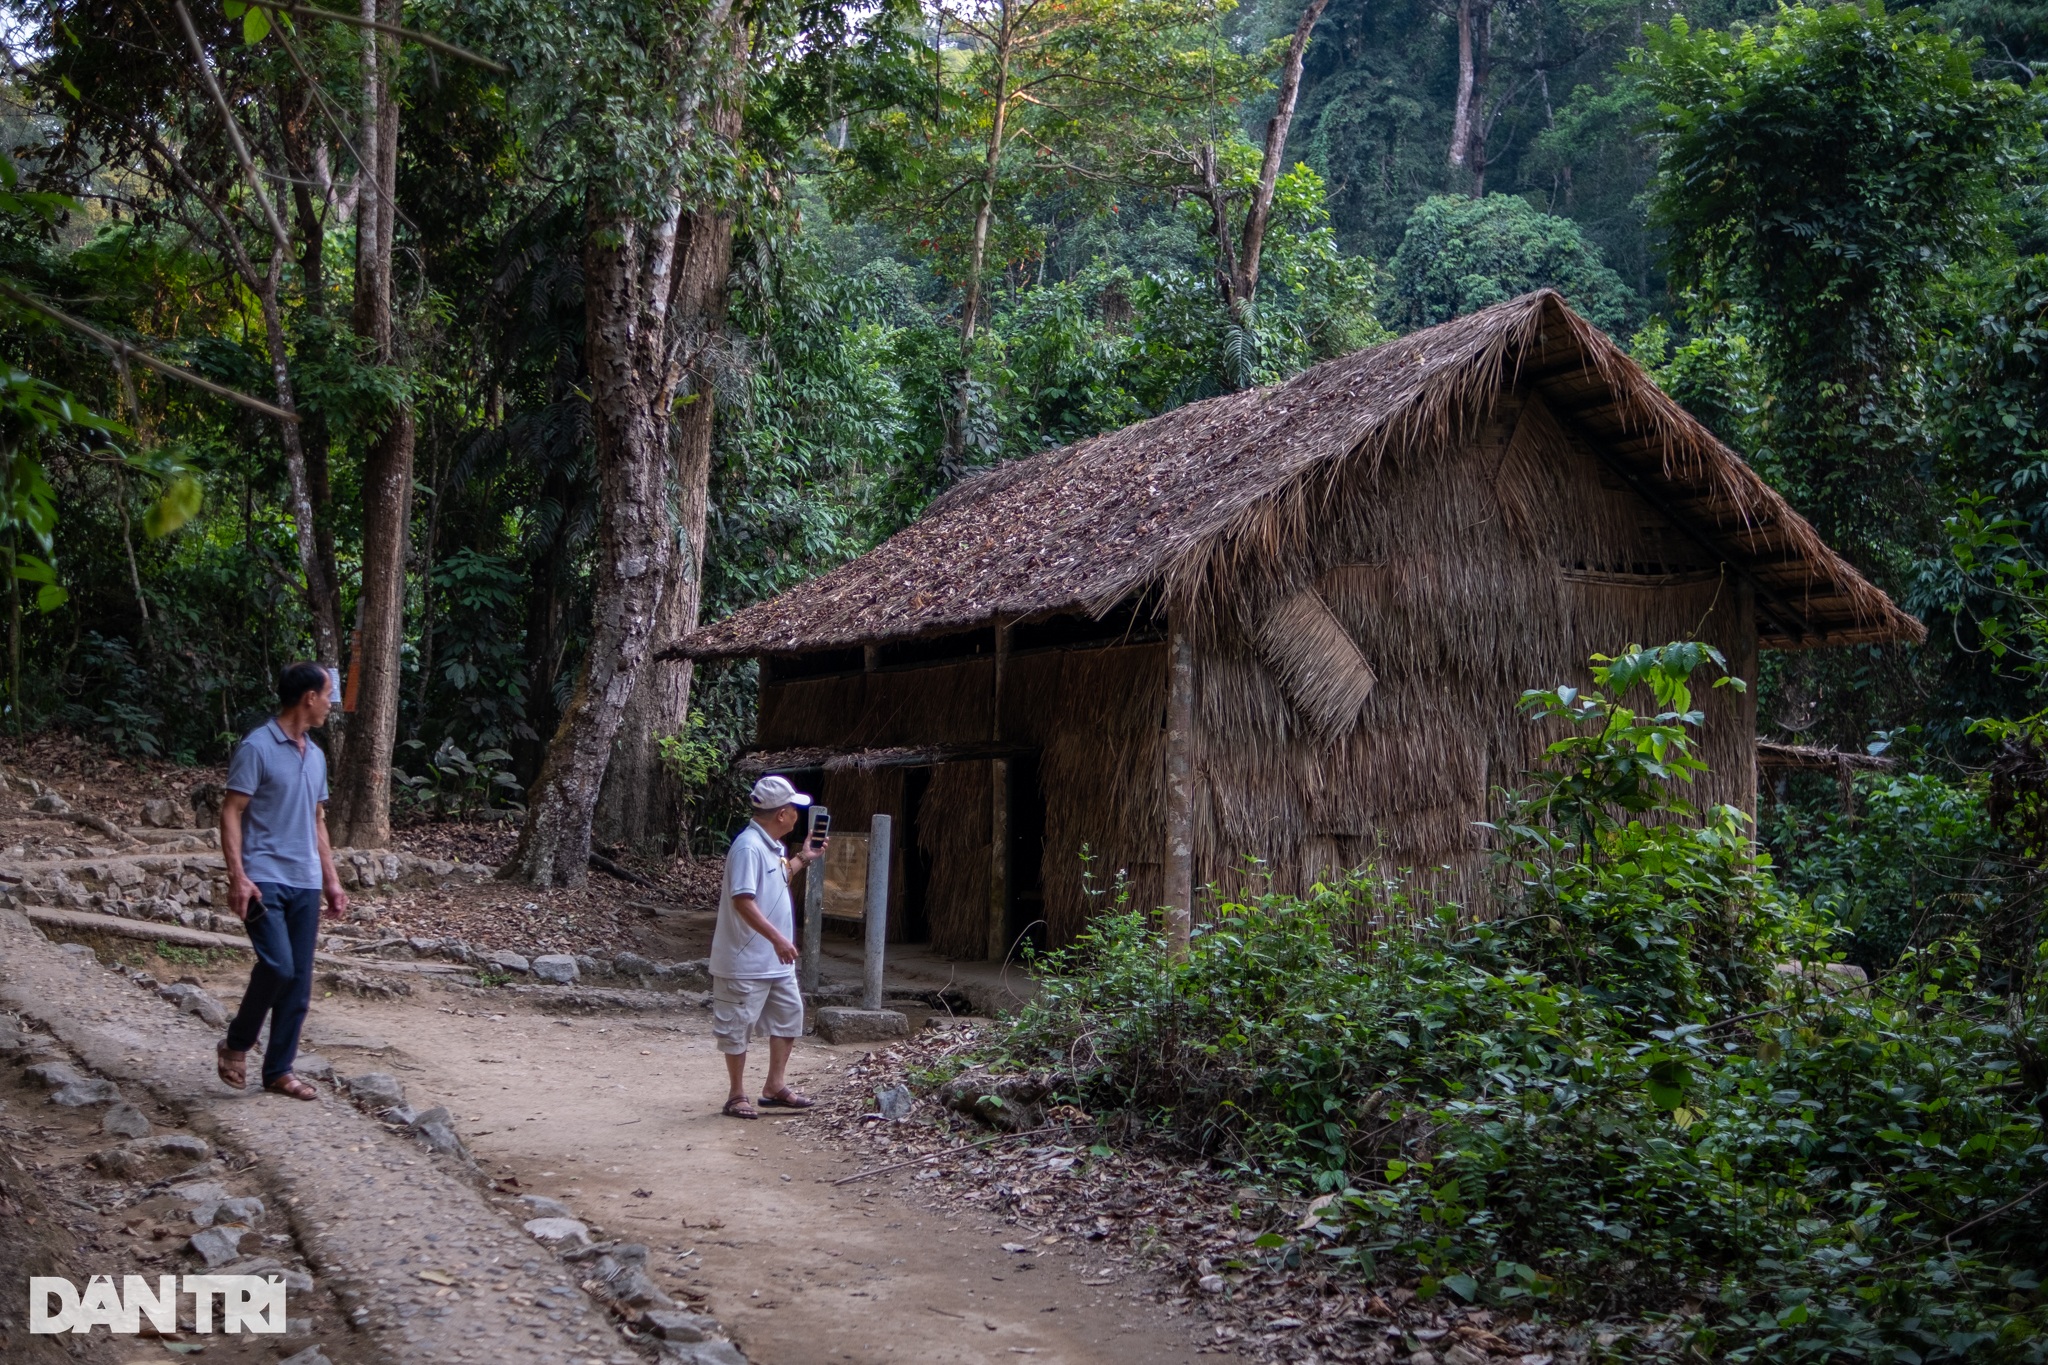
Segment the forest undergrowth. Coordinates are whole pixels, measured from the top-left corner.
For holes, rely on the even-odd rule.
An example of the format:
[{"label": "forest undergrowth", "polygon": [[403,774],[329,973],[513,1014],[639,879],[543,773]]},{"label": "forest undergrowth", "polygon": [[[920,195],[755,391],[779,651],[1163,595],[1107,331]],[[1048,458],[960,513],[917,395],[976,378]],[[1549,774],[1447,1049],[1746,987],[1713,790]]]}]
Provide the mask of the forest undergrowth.
[{"label": "forest undergrowth", "polygon": [[[1264,1234],[1245,1254],[1266,1264],[1322,1264],[1341,1274],[1547,1321],[1642,1316],[1698,1357],[1737,1360],[2048,1360],[2047,1244],[2038,1232],[2048,1211],[2048,964],[2034,912],[2029,935],[1958,931],[1907,952],[1874,980],[1840,969],[1839,925],[1780,887],[1737,810],[1692,811],[1680,794],[1697,772],[1690,675],[1720,660],[1703,645],[1669,645],[1595,660],[1596,689],[1527,693],[1532,721],[1564,730],[1498,826],[1499,913],[1478,918],[1451,904],[1411,905],[1399,880],[1364,873],[1296,896],[1265,893],[1222,905],[1176,961],[1147,913],[1124,906],[1068,950],[1039,959],[1042,993],[974,1057],[994,1075],[1031,1071],[1110,1129],[1175,1142],[1241,1177],[1314,1196],[1298,1228]],[[1645,713],[1624,702],[1639,690],[1656,698]],[[1396,917],[1422,928],[1371,932]]]}]

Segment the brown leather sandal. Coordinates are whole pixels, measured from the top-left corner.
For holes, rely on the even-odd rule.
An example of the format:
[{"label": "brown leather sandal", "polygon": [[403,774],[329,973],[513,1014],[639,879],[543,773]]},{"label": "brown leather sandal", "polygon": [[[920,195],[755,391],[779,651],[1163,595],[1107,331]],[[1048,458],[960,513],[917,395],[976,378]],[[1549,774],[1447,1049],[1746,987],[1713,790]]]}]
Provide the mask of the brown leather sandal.
[{"label": "brown leather sandal", "polygon": [[247,1086],[246,1061],[248,1052],[231,1050],[223,1042],[216,1047],[217,1074],[222,1083],[235,1090],[245,1090]]},{"label": "brown leather sandal", "polygon": [[263,1088],[267,1091],[282,1094],[298,1100],[309,1101],[318,1099],[318,1091],[310,1084],[290,1072],[265,1083]]},{"label": "brown leather sandal", "polygon": [[724,1116],[749,1120],[759,1119],[760,1115],[752,1103],[744,1096],[735,1096],[728,1099],[722,1111]]},{"label": "brown leather sandal", "polygon": [[786,1085],[773,1094],[762,1096],[758,1103],[765,1108],[782,1108],[796,1110],[803,1110],[814,1107],[816,1101],[787,1085]]}]

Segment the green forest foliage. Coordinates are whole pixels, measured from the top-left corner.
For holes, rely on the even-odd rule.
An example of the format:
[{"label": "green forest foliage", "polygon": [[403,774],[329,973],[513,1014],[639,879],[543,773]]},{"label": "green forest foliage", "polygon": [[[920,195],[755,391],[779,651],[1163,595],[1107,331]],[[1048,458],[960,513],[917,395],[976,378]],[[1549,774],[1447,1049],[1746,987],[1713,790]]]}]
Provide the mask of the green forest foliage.
[{"label": "green forest foliage", "polygon": [[[1021,102],[995,170],[986,299],[967,366],[966,428],[948,451],[959,398],[962,236],[990,128],[988,46],[953,11],[818,7],[761,15],[744,72],[747,126],[729,153],[649,139],[680,87],[615,45],[652,12],[591,1],[538,10],[423,6],[415,20],[513,65],[509,76],[408,46],[401,78],[400,366],[370,365],[351,319],[348,129],[356,117],[355,36],[339,25],[283,24],[216,57],[231,85],[296,113],[279,136],[326,143],[327,196],[291,209],[300,266],[282,302],[322,525],[352,615],[364,451],[395,402],[412,402],[420,428],[407,597],[401,767],[426,780],[425,754],[503,750],[526,781],[573,688],[587,626],[598,496],[583,361],[579,178],[593,165],[632,167],[638,194],[672,176],[733,203],[738,232],[724,333],[711,368],[718,403],[703,611],[715,617],[855,555],[908,521],[964,470],[1098,433],[1546,285],[1564,291],[1933,630],[1930,646],[1771,656],[1758,685],[1765,735],[1887,751],[1981,803],[1979,769],[2005,739],[1980,723],[2039,711],[2028,651],[2048,509],[2044,501],[2040,116],[2028,73],[2042,28],[2023,7],[1707,9],[1521,0],[1486,11],[1482,181],[1444,158],[1457,70],[1455,21],[1435,5],[1332,2],[1310,45],[1255,306],[1235,314],[1219,301],[1216,227],[1189,182],[1202,147],[1239,192],[1252,183],[1291,7],[1174,1],[1021,11],[1017,71],[1060,98]],[[269,420],[158,376],[10,301],[0,319],[15,374],[6,539],[20,603],[8,714],[182,759],[213,758],[262,705],[276,664],[309,649],[278,434]],[[232,165],[167,36],[138,11],[85,12],[48,0],[16,36],[0,277],[110,333],[246,393],[267,385],[257,310],[206,239],[195,200],[135,174],[140,117],[170,119],[199,173],[232,181]],[[1827,783],[1794,779],[1769,834],[1793,866],[1834,837]],[[749,673],[714,670],[699,681],[704,736],[730,753],[750,729]],[[700,52],[705,81],[731,59]]]},{"label": "green forest foliage", "polygon": [[1735,35],[1693,31],[1682,18],[1646,31],[1648,47],[1633,69],[1658,106],[1653,134],[1661,156],[1651,191],[1651,220],[1668,230],[1667,262],[1689,310],[1707,319],[1741,308],[1741,329],[1754,346],[1750,383],[1772,397],[1745,434],[1750,454],[1833,545],[1894,580],[1931,528],[1913,474],[1922,434],[1919,360],[1944,311],[1938,285],[1953,268],[1994,249],[1999,211],[2020,167],[2039,151],[2038,113],[2025,91],[2009,82],[1975,79],[1970,46],[1872,4],[1868,8],[1788,9],[1769,27]]},{"label": "green forest foliage", "polygon": [[1495,193],[1479,199],[1458,195],[1434,196],[1417,206],[1389,266],[1392,278],[1388,301],[1390,320],[1406,329],[1434,325],[1543,287],[1557,288],[1574,309],[1610,333],[1625,336],[1639,319],[1640,300],[1604,261],[1571,220],[1542,213],[1522,197]]},{"label": "green forest foliage", "polygon": [[[2029,81],[2048,28],[2025,6],[1689,8],[1531,0],[1485,6],[1477,174],[1445,159],[1457,74],[1456,19],[1437,5],[1332,0],[1310,44],[1254,302],[1224,306],[1217,218],[1190,178],[1210,155],[1226,240],[1241,230],[1293,7],[1176,0],[1017,10],[1010,70],[1022,90],[994,159],[990,10],[823,5],[759,11],[744,53],[691,49],[692,77],[637,54],[632,35],[657,19],[687,26],[699,9],[567,0],[541,8],[420,4],[412,20],[508,65],[498,72],[408,44],[400,74],[398,365],[374,365],[351,312],[357,36],[339,24],[221,22],[213,61],[248,107],[291,114],[248,123],[306,175],[282,203],[294,247],[281,304],[322,542],[351,618],[362,553],[363,458],[396,404],[411,403],[418,423],[398,763],[423,810],[457,757],[492,755],[482,794],[516,797],[572,695],[588,631],[599,498],[585,363],[581,238],[595,185],[624,203],[670,182],[727,205],[737,226],[726,311],[703,365],[716,402],[702,612],[714,618],[859,554],[965,473],[1258,383],[1535,287],[1557,287],[1791,498],[1863,571],[1930,623],[1929,644],[1768,655],[1754,684],[1765,738],[1882,750],[1899,768],[1860,779],[1854,815],[1821,775],[1772,785],[1762,826],[1788,881],[1854,931],[1854,959],[1875,968],[1976,914],[2025,914],[2024,859],[1990,813],[2033,798],[2048,651],[2048,256],[2039,96]],[[263,706],[276,665],[311,648],[282,448],[273,420],[131,363],[33,306],[39,301],[218,384],[260,396],[270,381],[259,308],[222,253],[196,188],[143,173],[162,138],[179,144],[195,184],[236,186],[234,161],[173,33],[142,6],[90,11],[41,0],[15,31],[0,239],[6,359],[7,718],[187,761],[214,759]],[[669,741],[730,753],[751,735],[752,673],[736,666],[697,678],[697,723]],[[730,147],[674,132],[672,114],[722,81],[745,94],[744,131]],[[985,187],[990,220],[983,308],[962,346],[963,252]]]}]

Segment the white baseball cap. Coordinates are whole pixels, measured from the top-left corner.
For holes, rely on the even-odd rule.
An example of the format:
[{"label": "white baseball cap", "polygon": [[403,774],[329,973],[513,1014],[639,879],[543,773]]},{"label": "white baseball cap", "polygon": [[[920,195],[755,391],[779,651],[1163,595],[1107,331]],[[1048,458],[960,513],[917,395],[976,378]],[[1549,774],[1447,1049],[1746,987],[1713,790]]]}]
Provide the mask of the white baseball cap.
[{"label": "white baseball cap", "polygon": [[786,777],[778,775],[769,775],[762,778],[752,787],[751,802],[756,810],[772,810],[787,805],[806,807],[812,804],[812,797],[796,790]]}]

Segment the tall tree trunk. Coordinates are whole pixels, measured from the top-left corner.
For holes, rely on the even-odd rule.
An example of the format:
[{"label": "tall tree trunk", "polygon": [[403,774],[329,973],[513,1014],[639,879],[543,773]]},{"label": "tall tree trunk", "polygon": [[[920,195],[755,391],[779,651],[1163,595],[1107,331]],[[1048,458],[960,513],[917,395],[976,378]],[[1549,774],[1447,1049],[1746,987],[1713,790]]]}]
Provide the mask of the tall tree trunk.
[{"label": "tall tree trunk", "polygon": [[363,556],[353,668],[356,708],[348,721],[349,738],[337,766],[330,820],[332,838],[337,846],[382,847],[390,841],[391,764],[399,716],[404,596],[416,434],[411,408],[401,406],[369,452],[363,468]]},{"label": "tall tree trunk", "polygon": [[1490,54],[1490,0],[1460,0],[1457,16],[1459,73],[1454,109],[1454,123],[1448,159],[1451,167],[1471,174],[1474,198],[1484,197],[1485,155],[1485,134],[1482,112]]},{"label": "tall tree trunk", "polygon": [[[272,239],[269,267],[260,273],[222,208],[200,192],[222,224],[239,273],[258,298],[277,405],[294,417],[279,423],[294,522],[316,652],[321,662],[332,666],[340,661],[339,601],[335,577],[320,554],[312,484],[289,371],[289,348],[280,301],[280,287],[291,246],[290,237],[255,165],[233,111],[216,78],[209,57],[183,0],[175,0],[174,8],[209,95],[223,121],[223,130]],[[167,147],[156,141],[153,147],[173,165],[190,190],[200,189]]]},{"label": "tall tree trunk", "polygon": [[1468,158],[1473,178],[1473,198],[1484,198],[1486,193],[1487,151],[1488,135],[1494,118],[1486,112],[1486,98],[1491,66],[1491,19],[1493,6],[1488,2],[1478,14],[1476,63],[1472,116],[1473,130]]},{"label": "tall tree trunk", "polygon": [[[674,322],[692,398],[681,407],[672,423],[674,536],[676,543],[654,639],[657,651],[678,643],[696,627],[701,609],[708,494],[716,411],[708,360],[724,329],[733,222],[729,214],[700,211],[687,216],[679,249]],[[659,762],[659,738],[686,730],[693,675],[690,660],[655,660],[647,666],[622,719],[595,820],[601,838],[637,845],[667,844],[680,830],[682,791]],[[728,115],[722,107],[714,120],[722,136],[737,137],[739,109],[735,100]]]},{"label": "tall tree trunk", "polygon": [[681,211],[673,202],[665,219],[649,223],[605,209],[594,189],[587,202],[583,256],[586,300],[586,360],[602,503],[591,638],[576,691],[543,761],[517,848],[505,872],[542,887],[583,885],[587,881],[593,817],[615,736],[654,638],[674,547],[666,506],[670,415],[680,376],[668,325]]},{"label": "tall tree trunk", "polygon": [[990,130],[987,139],[979,202],[971,234],[960,327],[960,365],[955,384],[955,409],[941,457],[941,471],[949,482],[964,469],[968,424],[972,411],[972,348],[980,324],[987,245],[1007,128],[1010,68],[1014,41],[1014,0],[1001,0],[1001,15],[996,42],[996,71]]},{"label": "tall tree trunk", "polygon": [[[342,660],[338,587],[320,550],[314,496],[298,421],[279,422],[280,440],[284,451],[290,500],[302,570],[305,576],[315,653],[322,664],[335,667]],[[288,351],[276,281],[282,272],[283,252],[273,255],[272,268],[258,293],[277,406],[296,414],[295,398],[288,367]]]},{"label": "tall tree trunk", "polygon": [[[669,510],[671,422],[685,368],[702,362],[707,313],[722,286],[731,223],[712,221],[709,236],[698,234],[699,218],[686,218],[680,191],[673,191],[659,220],[609,206],[605,187],[594,183],[586,192],[583,268],[586,318],[584,350],[599,479],[600,516],[591,637],[574,695],[549,746],[530,796],[527,820],[505,876],[519,876],[538,886],[580,886],[587,882],[593,820],[618,730],[664,618],[678,528]],[[683,89],[703,91],[715,135],[736,136],[745,71],[746,23],[733,21],[732,0],[713,0],[694,37],[678,46]],[[709,392],[702,385],[702,411],[704,465],[673,476],[700,487],[708,480]],[[701,563],[702,496],[680,509],[684,524],[697,527],[689,553]],[[679,104],[683,134],[693,133],[700,104],[687,96]],[[720,58],[732,59],[722,75],[713,73]],[[688,675],[683,674],[680,703],[686,707]],[[700,204],[691,215],[714,212]]]},{"label": "tall tree trunk", "polygon": [[[299,260],[305,313],[313,318],[325,317],[324,224],[320,206],[314,199],[311,185],[319,160],[315,150],[325,150],[311,117],[311,90],[298,117],[284,122],[279,129],[288,159],[298,173],[291,186],[295,226],[301,243]],[[332,485],[330,464],[331,432],[324,414],[316,412],[301,415],[302,440],[306,451],[307,475],[315,519],[315,543],[324,579],[339,586],[340,578],[334,543]],[[330,747],[338,737],[338,727],[330,721]]]},{"label": "tall tree trunk", "polygon": [[[390,767],[398,720],[405,579],[415,444],[415,420],[409,404],[401,404],[364,461],[363,559],[355,658],[357,708],[350,721],[350,738],[341,755],[330,816],[335,843],[360,847],[382,847],[390,838]],[[374,160],[360,212],[355,323],[383,367],[397,363],[392,303],[395,191],[399,112],[396,91],[399,50],[396,40],[370,32],[365,87],[374,116],[365,118],[365,139],[374,126]],[[391,25],[400,22],[401,0],[383,0],[378,18]],[[361,249],[363,226],[369,225],[371,249]]]},{"label": "tall tree trunk", "polygon": [[1329,0],[1311,0],[1298,21],[1285,59],[1274,111],[1267,125],[1260,171],[1242,233],[1241,244],[1236,255],[1235,306],[1240,309],[1249,305],[1256,295],[1264,239],[1267,233],[1273,200],[1299,98],[1305,54],[1312,31]]},{"label": "tall tree trunk", "polygon": [[1234,318],[1238,315],[1236,250],[1230,220],[1230,190],[1220,181],[1216,146],[1213,142],[1204,144],[1200,150],[1198,163],[1202,181],[1201,194],[1210,211],[1210,225],[1216,257],[1214,271],[1220,300],[1227,314]]},{"label": "tall tree trunk", "polygon": [[[1291,125],[1297,109],[1306,49],[1314,27],[1329,0],[1310,0],[1298,21],[1283,63],[1274,112],[1268,120],[1260,168],[1237,240],[1233,240],[1230,205],[1237,192],[1221,181],[1215,144],[1204,144],[1197,158],[1202,184],[1192,192],[1207,203],[1216,258],[1214,273],[1223,309],[1233,325],[1249,328],[1260,275],[1262,252]],[[1241,379],[1233,373],[1223,377],[1233,388]]]},{"label": "tall tree trunk", "polygon": [[[700,208],[684,216],[676,254],[676,274],[670,324],[674,353],[690,393],[672,420],[670,434],[674,551],[652,645],[658,651],[678,643],[699,623],[709,486],[716,413],[712,365],[725,325],[733,227],[732,215],[717,208]],[[691,661],[655,659],[648,664],[625,712],[605,777],[595,823],[603,838],[641,846],[667,846],[681,828],[682,789],[660,764],[659,737],[686,732],[693,673]],[[709,110],[708,127],[721,142],[737,143],[743,119],[745,29],[735,29],[730,74]]]},{"label": "tall tree trunk", "polygon": [[[393,218],[384,174],[387,163],[395,169],[397,109],[391,90],[395,75],[395,53],[386,54],[394,45],[369,27],[361,31],[362,53],[363,118],[359,133],[358,211],[356,221],[356,283],[353,324],[358,335],[370,341],[381,360],[390,347],[391,301],[389,282],[391,243],[388,228]],[[364,20],[380,20],[379,0],[362,0],[361,10]],[[396,0],[385,0],[382,7],[396,14]],[[388,158],[385,147],[387,126],[391,133]]]}]

